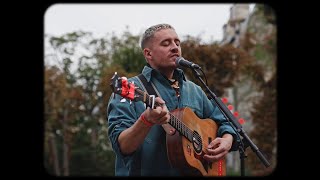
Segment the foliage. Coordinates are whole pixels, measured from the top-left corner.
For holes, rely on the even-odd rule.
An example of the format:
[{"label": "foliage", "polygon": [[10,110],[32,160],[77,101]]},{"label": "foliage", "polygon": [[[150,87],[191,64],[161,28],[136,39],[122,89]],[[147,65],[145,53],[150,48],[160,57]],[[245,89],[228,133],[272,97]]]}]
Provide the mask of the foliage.
[{"label": "foliage", "polygon": [[[183,50],[183,56],[187,59],[191,59],[195,63],[202,67],[202,69],[207,78],[208,85],[211,90],[220,98],[225,92],[225,88],[232,87],[240,73],[244,73],[251,64],[253,60],[246,52],[240,49],[235,48],[230,45],[222,46],[222,47],[216,44],[206,45],[199,45],[198,42],[192,40],[188,40],[180,44]],[[195,77],[190,70],[185,70],[186,73],[189,79],[195,82],[199,81]]]},{"label": "foliage", "polygon": [[146,63],[146,61],[144,57],[141,49],[139,45],[139,36],[134,36],[128,32],[125,32],[122,38],[123,39],[120,39],[116,37],[113,38],[113,42],[114,52],[112,56],[113,61],[113,65],[117,64],[124,68],[125,72],[131,73],[140,72]]},{"label": "foliage", "polygon": [[271,166],[267,169],[251,150],[250,152],[249,150],[248,157],[249,166],[252,170],[251,174],[260,176],[263,175],[267,175],[271,173],[274,169],[276,164],[276,156],[275,156],[277,149],[277,131],[275,131],[277,128],[277,121],[276,123],[277,115],[277,106],[275,102],[277,101],[276,82],[276,78],[275,73],[270,80],[261,86],[263,92],[263,96],[259,101],[254,104],[255,108],[252,113],[252,116],[255,121],[253,125],[254,131],[250,132],[250,135],[253,141],[256,142],[256,145],[264,155],[271,164]]},{"label": "foliage", "polygon": [[[126,32],[121,40],[114,36],[110,37],[96,38],[90,33],[81,31],[66,34],[59,37],[51,37],[47,36],[48,46],[46,53],[45,69],[44,70],[45,80],[44,84],[45,90],[45,140],[44,144],[45,148],[45,161],[44,163],[48,173],[56,175],[96,176],[113,175],[114,171],[114,156],[107,135],[106,112],[105,110],[111,94],[111,89],[109,85],[110,80],[114,72],[127,77],[133,76],[139,73],[145,61],[138,47],[138,38]],[[134,63],[129,64],[128,60]]]},{"label": "foliage", "polygon": [[[249,150],[248,157],[248,167],[251,171],[251,175],[256,175],[263,176],[272,173],[276,165],[277,149],[277,89],[276,85],[277,81],[276,65],[277,55],[276,21],[274,12],[270,7],[261,4],[257,5],[249,23],[248,24],[248,31],[242,43],[243,47],[252,55],[256,58],[256,64],[262,68],[259,71],[260,76],[254,76],[254,81],[257,85],[261,95],[254,103],[254,107],[251,112],[253,121],[252,124],[252,131],[249,132],[249,135],[259,148],[271,165],[270,167],[266,168],[253,152]],[[250,72],[254,74],[254,71]]]}]

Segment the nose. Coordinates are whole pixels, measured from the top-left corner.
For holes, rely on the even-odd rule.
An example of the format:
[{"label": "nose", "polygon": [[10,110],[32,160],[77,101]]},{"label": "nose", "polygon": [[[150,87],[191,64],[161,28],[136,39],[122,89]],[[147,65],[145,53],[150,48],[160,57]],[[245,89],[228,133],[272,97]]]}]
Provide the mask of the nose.
[{"label": "nose", "polygon": [[174,42],[173,45],[171,47],[170,51],[174,53],[177,53],[179,50],[179,46],[177,46]]}]

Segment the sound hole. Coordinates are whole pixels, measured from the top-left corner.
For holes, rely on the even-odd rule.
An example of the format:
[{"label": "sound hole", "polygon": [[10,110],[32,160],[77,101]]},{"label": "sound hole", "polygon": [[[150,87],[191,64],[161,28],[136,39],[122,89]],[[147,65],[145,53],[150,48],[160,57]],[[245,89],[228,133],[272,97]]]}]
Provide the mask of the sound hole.
[{"label": "sound hole", "polygon": [[193,133],[192,142],[194,149],[196,152],[197,153],[201,153],[202,149],[202,140],[200,135],[195,131]]}]

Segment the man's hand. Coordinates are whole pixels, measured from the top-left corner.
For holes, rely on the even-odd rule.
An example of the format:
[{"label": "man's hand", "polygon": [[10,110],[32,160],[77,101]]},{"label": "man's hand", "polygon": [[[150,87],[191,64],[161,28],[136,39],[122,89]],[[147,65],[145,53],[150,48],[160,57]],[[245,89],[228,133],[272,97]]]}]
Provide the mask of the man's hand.
[{"label": "man's hand", "polygon": [[229,151],[231,149],[233,140],[233,136],[229,134],[224,134],[222,138],[218,137],[213,140],[208,146],[207,149],[207,153],[202,157],[205,159],[210,162],[218,161],[220,159],[226,156],[226,155]]},{"label": "man's hand", "polygon": [[146,120],[154,124],[167,124],[165,123],[169,122],[170,118],[169,112],[166,106],[165,107],[165,103],[160,97],[156,97],[154,101],[158,103],[163,105],[162,106],[158,106],[154,109],[152,109],[148,107],[143,113],[144,116]]}]

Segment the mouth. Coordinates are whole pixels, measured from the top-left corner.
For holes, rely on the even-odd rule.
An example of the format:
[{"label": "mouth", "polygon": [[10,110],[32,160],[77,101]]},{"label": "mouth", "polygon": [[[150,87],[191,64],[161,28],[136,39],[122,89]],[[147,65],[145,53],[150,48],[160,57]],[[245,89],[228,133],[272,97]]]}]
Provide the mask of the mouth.
[{"label": "mouth", "polygon": [[175,59],[181,56],[178,54],[174,54],[170,56],[172,57],[170,58],[174,58],[174,60],[177,60]]}]

